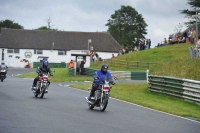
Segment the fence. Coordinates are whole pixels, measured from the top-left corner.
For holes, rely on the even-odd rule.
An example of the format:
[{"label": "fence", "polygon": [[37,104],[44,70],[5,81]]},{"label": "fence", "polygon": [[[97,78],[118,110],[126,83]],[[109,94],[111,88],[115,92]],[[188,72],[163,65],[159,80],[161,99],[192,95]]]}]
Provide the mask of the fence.
[{"label": "fence", "polygon": [[193,59],[199,57],[200,57],[200,49],[196,47],[189,47],[189,51],[191,59]]},{"label": "fence", "polygon": [[169,95],[180,98],[186,100],[198,103],[199,105],[200,103],[200,81],[191,80],[187,79],[173,78],[175,77],[159,76],[149,75],[148,77],[149,85],[148,87],[150,91],[155,92],[161,93]]},{"label": "fence", "polygon": [[[147,69],[147,72],[136,72],[120,71],[108,71],[110,72],[112,76],[117,78],[117,80],[147,80],[148,71]],[[86,75],[93,76],[95,73],[96,69],[84,68],[84,75]]]},{"label": "fence", "polygon": [[112,67],[117,67],[128,68],[126,69],[130,68],[137,69],[142,69],[144,70],[149,69],[149,66],[154,64],[158,64],[154,62],[144,62],[132,61],[124,60],[112,59],[108,59],[103,61],[99,61],[97,62],[100,66],[100,64],[105,63]]}]

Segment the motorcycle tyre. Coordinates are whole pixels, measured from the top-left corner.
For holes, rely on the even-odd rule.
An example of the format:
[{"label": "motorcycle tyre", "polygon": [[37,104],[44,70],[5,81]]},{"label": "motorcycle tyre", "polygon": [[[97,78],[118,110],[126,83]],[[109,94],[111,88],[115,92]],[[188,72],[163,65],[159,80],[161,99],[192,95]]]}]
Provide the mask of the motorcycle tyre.
[{"label": "motorcycle tyre", "polygon": [[[101,111],[101,112],[105,111],[106,108],[108,103],[108,99],[104,99],[103,102],[104,103],[100,103],[100,107],[99,107]],[[102,105],[102,104],[104,104],[103,108]]]},{"label": "motorcycle tyre", "polygon": [[42,94],[41,92],[40,98],[44,98],[43,97],[45,93],[45,89],[43,89]]},{"label": "motorcycle tyre", "polygon": [[3,78],[2,77],[1,82],[3,82]]}]

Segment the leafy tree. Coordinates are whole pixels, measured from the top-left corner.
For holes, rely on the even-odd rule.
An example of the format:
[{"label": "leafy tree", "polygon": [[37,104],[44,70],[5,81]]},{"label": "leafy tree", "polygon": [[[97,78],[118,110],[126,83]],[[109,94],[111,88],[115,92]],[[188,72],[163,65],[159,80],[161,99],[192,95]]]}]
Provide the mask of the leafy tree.
[{"label": "leafy tree", "polygon": [[186,25],[189,26],[192,24],[194,24],[196,21],[196,12],[199,13],[200,12],[199,7],[200,9],[200,0],[188,0],[188,6],[189,4],[191,8],[189,11],[188,9],[182,10],[180,12],[181,14],[185,14],[186,16],[184,17],[189,18],[189,22],[185,22]]},{"label": "leafy tree", "polygon": [[13,23],[15,22],[13,20],[9,20],[8,19],[0,21],[0,31],[2,26],[2,28],[5,28],[18,29],[23,29],[25,28],[17,23]]},{"label": "leafy tree", "polygon": [[146,37],[144,37],[147,33],[146,27],[148,26],[145,21],[141,14],[138,13],[135,9],[130,6],[123,6],[122,4],[121,9],[115,11],[115,13],[111,15],[111,17],[106,25],[107,27],[108,25],[108,31],[121,45],[126,46],[130,45],[134,46],[139,39],[143,39]]}]

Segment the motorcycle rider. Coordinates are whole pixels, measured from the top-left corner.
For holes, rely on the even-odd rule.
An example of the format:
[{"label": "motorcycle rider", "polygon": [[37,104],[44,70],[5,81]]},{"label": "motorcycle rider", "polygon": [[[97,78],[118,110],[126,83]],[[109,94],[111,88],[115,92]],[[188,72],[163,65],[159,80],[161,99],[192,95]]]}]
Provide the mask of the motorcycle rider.
[{"label": "motorcycle rider", "polygon": [[5,79],[7,75],[8,68],[3,61],[0,66],[0,70],[6,70],[5,73]]},{"label": "motorcycle rider", "polygon": [[111,73],[107,71],[108,69],[108,65],[107,64],[103,64],[101,67],[101,70],[98,70],[96,71],[94,77],[93,75],[94,80],[92,84],[92,88],[90,93],[90,97],[89,95],[88,100],[91,100],[91,97],[93,97],[95,92],[99,86],[99,85],[103,83],[101,82],[105,80],[104,79],[107,75],[109,78],[110,83],[114,85],[115,84],[112,78]]},{"label": "motorcycle rider", "polygon": [[[45,58],[42,62],[42,65],[37,68],[36,73],[38,73],[38,76],[34,79],[32,87],[32,90],[35,90],[36,88],[37,81],[39,80],[39,76],[42,76],[43,73],[47,73],[46,74],[50,73],[50,76],[53,76],[53,74],[49,66],[48,67],[48,62]],[[50,81],[48,81],[49,83],[50,85]],[[48,92],[48,90],[45,91]]]}]

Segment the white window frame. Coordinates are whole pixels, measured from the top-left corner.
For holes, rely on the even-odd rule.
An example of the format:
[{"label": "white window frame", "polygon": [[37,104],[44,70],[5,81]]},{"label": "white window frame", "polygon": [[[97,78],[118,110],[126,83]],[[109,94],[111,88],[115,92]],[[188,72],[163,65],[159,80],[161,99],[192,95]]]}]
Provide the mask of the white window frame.
[{"label": "white window frame", "polygon": [[35,49],[34,52],[34,54],[43,55],[43,50],[41,50]]},{"label": "white window frame", "polygon": [[66,51],[62,50],[58,50],[58,55],[62,55],[60,56],[65,55],[66,55]]},{"label": "white window frame", "polygon": [[7,53],[12,54],[10,53],[19,54],[20,53],[20,49],[7,49]]}]

